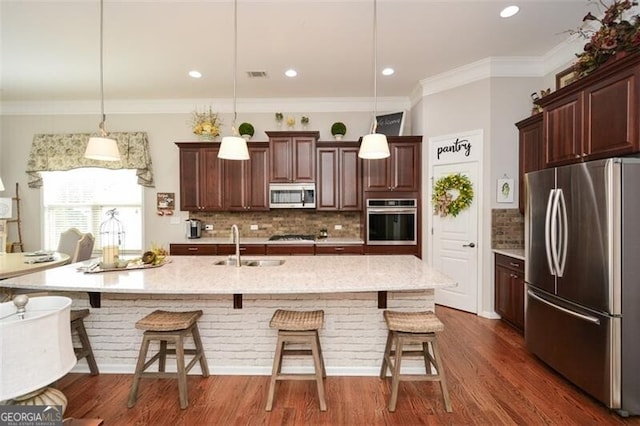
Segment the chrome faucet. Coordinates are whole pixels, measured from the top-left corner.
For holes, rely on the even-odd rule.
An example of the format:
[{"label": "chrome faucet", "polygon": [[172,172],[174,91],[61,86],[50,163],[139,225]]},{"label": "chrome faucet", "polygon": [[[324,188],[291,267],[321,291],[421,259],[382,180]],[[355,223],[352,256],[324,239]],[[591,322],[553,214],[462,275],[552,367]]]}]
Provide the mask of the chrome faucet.
[{"label": "chrome faucet", "polygon": [[235,257],[236,267],[240,267],[241,266],[240,259],[240,252],[239,231],[238,227],[235,223],[231,226],[232,238],[232,243],[235,244],[235,250],[236,252]]}]

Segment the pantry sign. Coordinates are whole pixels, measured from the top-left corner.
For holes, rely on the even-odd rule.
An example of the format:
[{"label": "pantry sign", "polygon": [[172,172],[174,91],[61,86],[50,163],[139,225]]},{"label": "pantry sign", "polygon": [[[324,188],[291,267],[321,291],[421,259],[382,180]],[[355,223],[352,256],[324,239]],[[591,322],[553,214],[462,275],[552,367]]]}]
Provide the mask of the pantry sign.
[{"label": "pantry sign", "polygon": [[474,161],[479,161],[481,157],[481,150],[483,133],[482,130],[473,130],[475,131],[463,132],[457,134],[441,136],[429,138],[430,154],[430,161],[431,165],[458,163]]}]

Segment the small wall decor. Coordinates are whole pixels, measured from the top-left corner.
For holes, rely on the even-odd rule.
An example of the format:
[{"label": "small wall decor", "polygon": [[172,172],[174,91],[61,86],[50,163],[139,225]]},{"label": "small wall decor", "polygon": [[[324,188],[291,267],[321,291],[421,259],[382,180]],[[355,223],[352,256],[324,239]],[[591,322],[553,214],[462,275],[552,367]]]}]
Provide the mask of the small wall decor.
[{"label": "small wall decor", "polygon": [[512,203],[514,200],[514,179],[508,178],[506,174],[503,177],[497,180],[497,203]]},{"label": "small wall decor", "polygon": [[578,78],[578,74],[574,65],[556,74],[555,78],[556,82],[556,90],[564,87],[577,80]]},{"label": "small wall decor", "polygon": [[543,111],[542,107],[537,104],[537,100],[538,101],[543,97],[550,94],[551,93],[551,89],[549,88],[545,90],[541,90],[539,96],[537,92],[534,92],[530,95],[533,102],[533,105],[531,114],[534,115]]},{"label": "small wall decor", "polygon": [[157,192],[157,214],[161,216],[168,215],[173,215],[175,207],[175,193],[165,193]]},{"label": "small wall decor", "polygon": [[7,219],[12,217],[12,199],[10,198],[0,198],[0,218],[7,218]]},{"label": "small wall decor", "polygon": [[405,115],[406,115],[404,111],[380,115],[376,115],[377,124],[377,128],[376,132],[388,136],[402,136],[405,120]]},{"label": "small wall decor", "polygon": [[446,176],[439,179],[435,182],[432,198],[432,203],[434,207],[434,214],[445,217],[450,214],[454,217],[458,215],[461,211],[467,208],[472,204],[474,195],[472,183],[467,176],[458,173]]}]

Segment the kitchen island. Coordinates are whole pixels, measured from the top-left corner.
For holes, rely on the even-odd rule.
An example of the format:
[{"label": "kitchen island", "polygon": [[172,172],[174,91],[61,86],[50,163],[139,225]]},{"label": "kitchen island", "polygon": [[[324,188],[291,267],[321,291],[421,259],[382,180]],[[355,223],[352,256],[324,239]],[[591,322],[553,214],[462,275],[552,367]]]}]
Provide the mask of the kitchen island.
[{"label": "kitchen island", "polygon": [[[222,266],[213,264],[228,258],[217,256],[174,256],[162,267],[88,274],[77,271],[78,263],[2,281],[0,286],[54,292],[73,292],[74,308],[89,307],[87,292],[101,293],[101,308],[93,309],[85,322],[101,372],[133,372],[141,335],[134,322],[155,309],[178,310],[202,309],[204,314],[199,323],[206,354],[214,374],[269,374],[274,353],[276,332],[268,327],[269,320],[275,309],[325,309],[325,326],[320,332],[328,374],[376,375],[379,368],[387,331],[378,305],[378,291],[389,291],[388,307],[392,309],[434,310],[434,289],[455,286],[455,282],[414,256],[275,256],[266,259],[283,259],[284,263],[278,266]],[[230,295],[244,294],[243,309],[233,309]],[[83,360],[75,369],[84,372],[85,364]],[[307,368],[306,360],[300,360],[300,367]],[[247,255],[243,260],[256,259]]]}]

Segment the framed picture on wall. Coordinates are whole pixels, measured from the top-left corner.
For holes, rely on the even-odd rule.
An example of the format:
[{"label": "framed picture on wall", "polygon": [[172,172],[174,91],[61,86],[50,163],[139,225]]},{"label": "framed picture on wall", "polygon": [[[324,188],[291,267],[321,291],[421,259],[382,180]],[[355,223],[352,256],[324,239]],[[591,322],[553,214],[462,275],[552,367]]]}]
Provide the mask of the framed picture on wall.
[{"label": "framed picture on wall", "polygon": [[578,79],[578,75],[573,66],[572,66],[556,74],[556,90],[564,87]]},{"label": "framed picture on wall", "polygon": [[514,179],[504,177],[497,180],[497,203],[512,203],[514,200]]},{"label": "framed picture on wall", "polygon": [[383,134],[387,136],[402,136],[405,119],[405,111],[401,111],[399,112],[392,113],[381,115],[376,115],[377,125],[377,133]]}]

